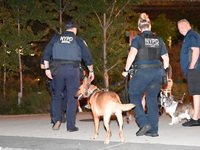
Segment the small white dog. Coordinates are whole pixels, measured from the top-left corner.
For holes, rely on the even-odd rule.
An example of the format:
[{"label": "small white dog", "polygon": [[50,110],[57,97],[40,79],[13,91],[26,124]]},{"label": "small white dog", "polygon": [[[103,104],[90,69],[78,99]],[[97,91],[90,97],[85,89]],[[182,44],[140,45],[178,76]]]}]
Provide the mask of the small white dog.
[{"label": "small white dog", "polygon": [[166,113],[168,113],[171,117],[172,118],[171,123],[168,124],[171,125],[179,123],[182,119],[187,119],[187,120],[191,119],[191,118],[193,114],[193,108],[192,103],[183,103],[174,101],[174,99],[173,95],[167,96],[161,92],[160,93],[160,98],[161,106],[164,107]]}]

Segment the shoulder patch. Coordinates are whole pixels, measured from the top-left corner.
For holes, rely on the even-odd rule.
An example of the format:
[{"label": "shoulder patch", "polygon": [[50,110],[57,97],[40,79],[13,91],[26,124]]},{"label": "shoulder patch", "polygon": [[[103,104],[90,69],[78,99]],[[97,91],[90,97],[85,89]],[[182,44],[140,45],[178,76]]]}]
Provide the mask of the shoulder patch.
[{"label": "shoulder patch", "polygon": [[83,40],[83,43],[88,47],[87,43]]}]

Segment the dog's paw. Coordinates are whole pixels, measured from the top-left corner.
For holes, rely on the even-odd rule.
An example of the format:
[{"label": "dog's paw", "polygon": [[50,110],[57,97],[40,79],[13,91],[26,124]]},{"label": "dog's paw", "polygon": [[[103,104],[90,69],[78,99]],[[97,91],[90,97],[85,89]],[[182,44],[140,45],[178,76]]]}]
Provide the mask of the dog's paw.
[{"label": "dog's paw", "polygon": [[175,123],[172,122],[170,123],[169,124],[169,125],[173,125]]},{"label": "dog's paw", "polygon": [[96,139],[98,135],[96,134],[94,134],[94,135],[89,138],[91,139]]},{"label": "dog's paw", "polygon": [[120,140],[122,141],[121,142],[125,143],[126,141],[126,139],[124,138]]},{"label": "dog's paw", "polygon": [[104,144],[109,144],[110,140],[109,141],[108,139],[104,141]]}]

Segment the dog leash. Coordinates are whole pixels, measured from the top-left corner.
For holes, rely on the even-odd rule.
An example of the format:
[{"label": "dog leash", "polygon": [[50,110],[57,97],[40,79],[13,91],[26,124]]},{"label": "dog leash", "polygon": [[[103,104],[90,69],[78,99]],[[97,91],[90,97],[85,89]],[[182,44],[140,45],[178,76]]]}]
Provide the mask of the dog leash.
[{"label": "dog leash", "polygon": [[[130,79],[130,74],[128,74],[125,79],[126,79],[125,82],[125,90],[124,88],[125,96],[125,102],[127,105],[130,101],[129,99],[128,88],[129,88],[128,83]],[[129,119],[130,114],[129,116],[129,111],[126,111],[126,121],[129,125],[130,121],[130,117]]]},{"label": "dog leash", "polygon": [[122,84],[126,79],[126,76],[124,79],[112,86],[105,88],[104,88],[100,90],[106,91],[107,89],[111,89],[116,87]]},{"label": "dog leash", "polygon": [[185,92],[184,92],[182,97],[181,100],[182,102],[185,96],[188,91],[188,87]]}]

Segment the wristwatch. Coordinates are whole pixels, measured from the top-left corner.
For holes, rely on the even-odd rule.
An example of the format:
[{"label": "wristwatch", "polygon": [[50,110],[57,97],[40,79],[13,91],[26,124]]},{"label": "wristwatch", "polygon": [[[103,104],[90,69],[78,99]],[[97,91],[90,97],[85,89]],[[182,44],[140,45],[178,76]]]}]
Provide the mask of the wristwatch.
[{"label": "wristwatch", "polygon": [[47,70],[50,70],[50,68],[45,68],[45,72]]},{"label": "wristwatch", "polygon": [[127,72],[130,70],[125,69],[122,71]]}]

